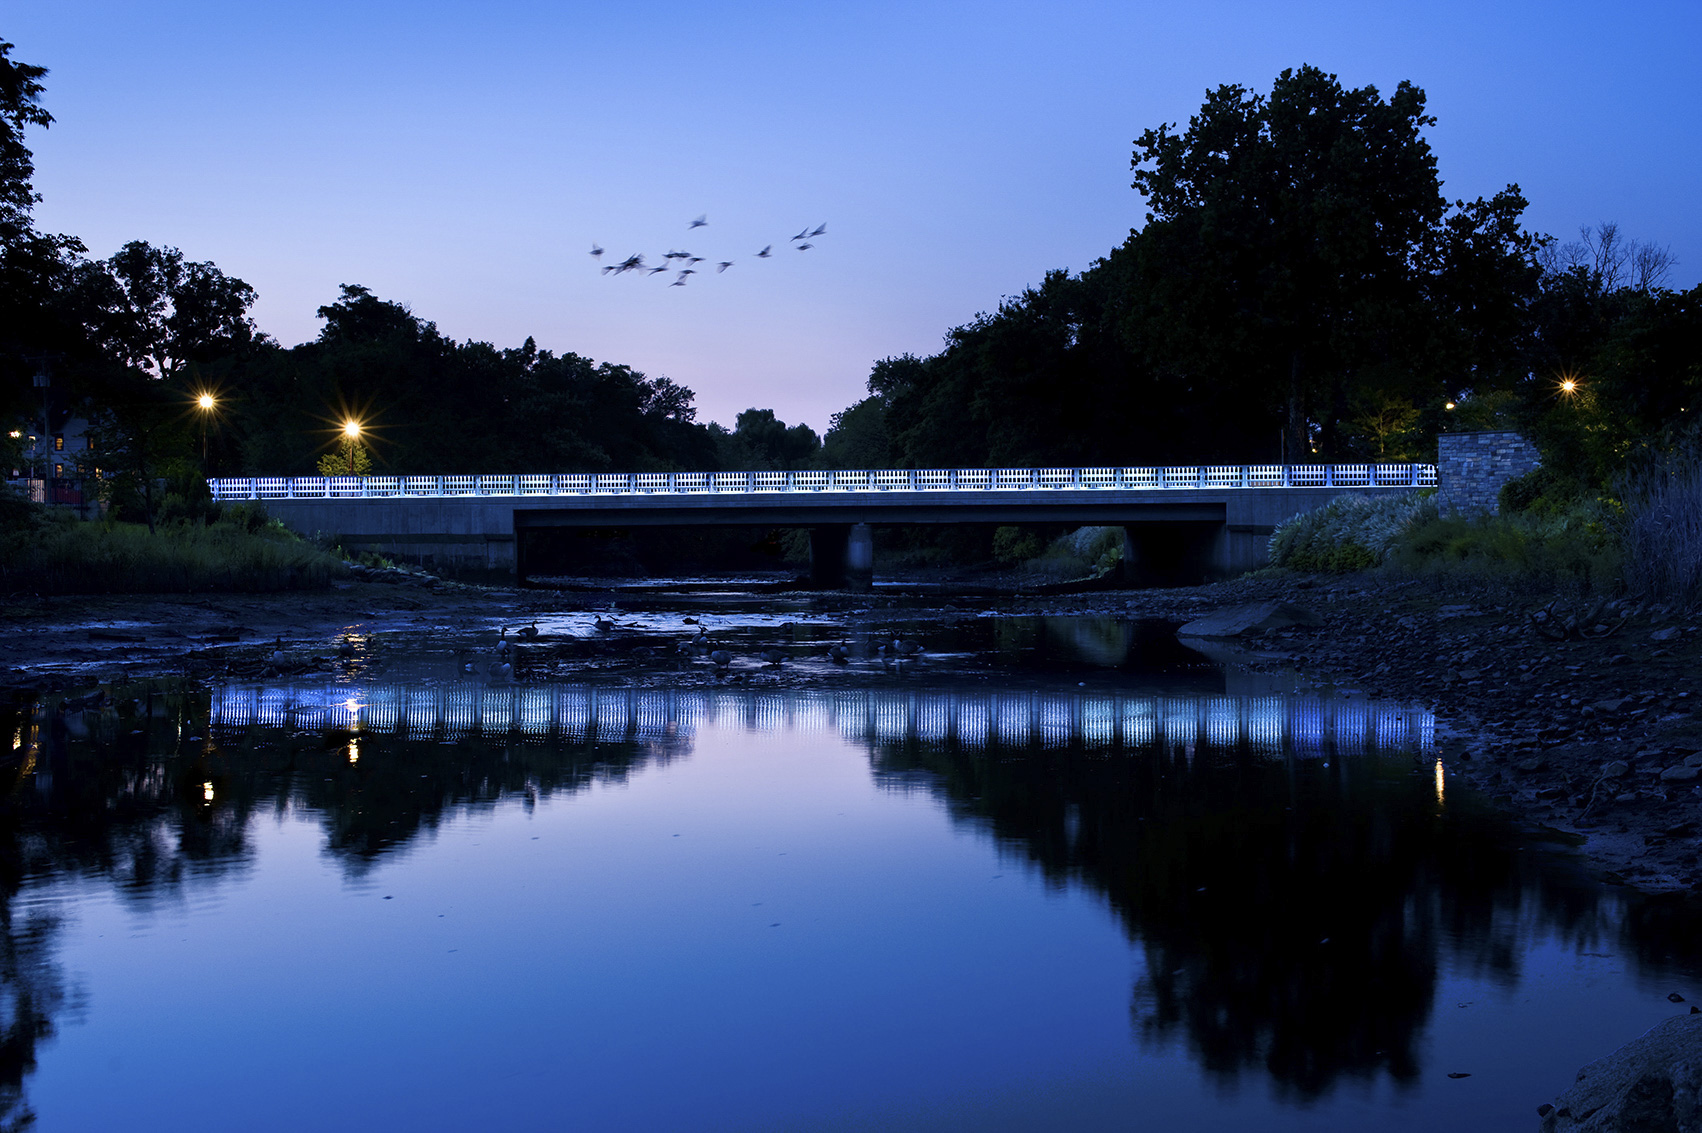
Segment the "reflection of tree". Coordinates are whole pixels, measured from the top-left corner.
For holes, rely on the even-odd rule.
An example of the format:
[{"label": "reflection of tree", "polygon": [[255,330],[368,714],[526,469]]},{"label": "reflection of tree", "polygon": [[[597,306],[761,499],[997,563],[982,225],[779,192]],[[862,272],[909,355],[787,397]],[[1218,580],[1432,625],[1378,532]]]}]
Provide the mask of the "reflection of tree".
[{"label": "reflection of tree", "polygon": [[73,994],[52,955],[57,921],[41,914],[18,916],[14,901],[22,886],[67,876],[105,877],[125,899],[149,903],[186,885],[228,878],[252,866],[251,823],[257,816],[294,806],[321,813],[329,851],[358,873],[452,814],[518,797],[528,806],[557,793],[572,793],[599,781],[619,781],[645,763],[674,758],[683,748],[609,738],[585,744],[564,739],[522,742],[504,737],[391,737],[334,733],[306,735],[279,728],[251,728],[206,735],[207,695],[152,692],[99,711],[62,714],[30,704],[0,704],[0,736],[17,740],[11,761],[0,765],[0,1133],[34,1123],[22,1085]]},{"label": "reflection of tree", "polygon": [[1418,1074],[1417,1047],[1445,960],[1509,980],[1516,978],[1516,937],[1538,920],[1580,938],[1605,931],[1610,910],[1558,866],[1518,853],[1513,831],[1489,813],[1455,799],[1439,808],[1431,776],[1415,773],[1410,757],[1361,756],[1283,763],[1236,751],[984,750],[973,755],[910,744],[879,748],[877,772],[909,787],[926,770],[959,819],[984,825],[1005,847],[1025,855],[1055,884],[1076,879],[1104,893],[1144,952],[1146,973],[1135,988],[1132,1010],[1136,1030],[1149,1042],[1185,1039],[1207,1070],[1225,1083],[1261,1069],[1280,1093],[1300,1099],[1322,1096],[1344,1078],[1387,1076],[1399,1084]]}]

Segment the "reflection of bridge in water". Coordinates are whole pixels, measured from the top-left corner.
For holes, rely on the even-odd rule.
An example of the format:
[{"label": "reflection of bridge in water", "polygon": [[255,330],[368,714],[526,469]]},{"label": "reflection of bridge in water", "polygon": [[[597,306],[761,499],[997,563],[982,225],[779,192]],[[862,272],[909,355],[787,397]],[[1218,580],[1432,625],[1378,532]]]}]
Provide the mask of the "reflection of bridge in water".
[{"label": "reflection of bridge in water", "polygon": [[468,685],[232,685],[213,691],[210,721],[217,727],[284,727],[307,731],[360,729],[410,738],[504,737],[614,742],[689,737],[705,726],[767,733],[832,734],[859,743],[914,741],[971,748],[1008,747],[1238,748],[1276,755],[1286,750],[1302,756],[1396,749],[1429,750],[1435,741],[1432,713],[1375,702],[1290,695],[1242,696],[1174,696],[1133,692],[962,691],[945,689],[743,690],[674,690],[565,685],[490,687]]}]

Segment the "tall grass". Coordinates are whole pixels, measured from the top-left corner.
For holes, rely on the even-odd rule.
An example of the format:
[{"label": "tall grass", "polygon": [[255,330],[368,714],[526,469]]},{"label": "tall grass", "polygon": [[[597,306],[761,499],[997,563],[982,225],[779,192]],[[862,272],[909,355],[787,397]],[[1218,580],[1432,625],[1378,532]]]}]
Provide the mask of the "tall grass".
[{"label": "tall grass", "polygon": [[76,594],[81,593],[154,593],[208,591],[263,591],[325,587],[345,568],[339,558],[306,543],[272,523],[252,532],[243,524],[184,524],[161,528],[152,535],[141,525],[57,520],[0,534],[0,593]]},{"label": "tall grass", "polygon": [[1411,573],[1506,584],[1528,589],[1553,589],[1609,593],[1619,589],[1622,557],[1614,519],[1606,505],[1590,500],[1560,514],[1437,517],[1413,526],[1391,551],[1388,562],[1394,568]]},{"label": "tall grass", "polygon": [[1629,476],[1620,490],[1626,506],[1624,545],[1624,577],[1628,590],[1641,597],[1692,604],[1702,603],[1702,461],[1693,458],[1680,464]]}]

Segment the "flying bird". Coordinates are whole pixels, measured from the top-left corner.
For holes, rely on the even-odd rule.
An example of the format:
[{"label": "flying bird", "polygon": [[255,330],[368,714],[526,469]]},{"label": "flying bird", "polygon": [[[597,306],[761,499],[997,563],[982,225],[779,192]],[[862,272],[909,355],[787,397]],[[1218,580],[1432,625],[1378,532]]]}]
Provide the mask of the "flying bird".
[{"label": "flying bird", "polygon": [[639,269],[644,267],[643,254],[634,254],[613,268],[616,274]]},{"label": "flying bird", "polygon": [[717,272],[723,272],[728,268],[733,265],[733,261],[722,261],[717,264]]},{"label": "flying bird", "polygon": [[807,242],[798,245],[797,250],[803,251],[811,248],[815,245]]},{"label": "flying bird", "polygon": [[700,216],[690,223],[688,230],[700,227],[707,226],[707,219],[706,214]]},{"label": "flying bird", "polygon": [[647,269],[648,274],[652,275],[669,271],[671,267],[665,266],[654,267]]},{"label": "flying bird", "polygon": [[695,269],[687,268],[679,271],[679,278],[683,280],[685,277],[696,273]]},{"label": "flying bird", "polygon": [[594,258],[600,258],[604,251],[602,247],[594,243],[593,243],[590,253]]},{"label": "flying bird", "polygon": [[679,278],[669,286],[678,287],[686,286],[686,282],[684,278]]},{"label": "flying bird", "polygon": [[759,258],[770,258],[772,245],[765,245],[764,249],[763,249],[755,255]]},{"label": "flying bird", "polygon": [[812,231],[808,233],[808,237],[813,238],[823,234],[826,232],[827,226],[825,222],[824,222]]},{"label": "flying bird", "polygon": [[703,262],[704,257],[690,256],[687,259],[688,265],[688,269],[693,265],[699,262]]},{"label": "flying bird", "polygon": [[804,230],[789,239],[795,241],[805,239],[810,235],[809,230],[807,225]]}]

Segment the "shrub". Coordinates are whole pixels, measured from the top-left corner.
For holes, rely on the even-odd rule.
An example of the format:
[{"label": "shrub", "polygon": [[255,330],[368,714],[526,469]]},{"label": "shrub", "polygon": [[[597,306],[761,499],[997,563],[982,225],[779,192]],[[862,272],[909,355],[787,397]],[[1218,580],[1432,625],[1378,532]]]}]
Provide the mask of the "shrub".
[{"label": "shrub", "polygon": [[1584,501],[1559,514],[1431,517],[1412,526],[1392,549],[1387,561],[1404,570],[1421,573],[1444,572],[1519,581],[1540,586],[1572,586],[1600,592],[1618,587],[1621,558],[1612,504],[1602,501]]},{"label": "shrub", "polygon": [[1269,543],[1269,557],[1272,565],[1301,570],[1346,571],[1363,569],[1381,564],[1388,558],[1391,550],[1413,525],[1435,517],[1438,510],[1430,492],[1393,495],[1377,499],[1356,494],[1340,495],[1322,508],[1299,514],[1278,526]]},{"label": "shrub", "polygon": [[1039,556],[1045,548],[1039,537],[1023,528],[1014,526],[1001,526],[995,530],[992,541],[992,553],[995,560],[1003,564],[1012,564],[1029,560]]},{"label": "shrub", "polygon": [[273,523],[265,523],[256,533],[246,529],[249,516],[242,527],[225,521],[211,526],[184,522],[150,533],[140,525],[111,522],[84,522],[68,517],[54,518],[34,530],[0,534],[0,592],[83,593],[181,592],[202,590],[255,591],[323,587],[345,569],[338,559],[306,543]]},{"label": "shrub", "polygon": [[1694,604],[1702,600],[1702,462],[1693,458],[1679,464],[1629,477],[1620,487],[1626,510],[1623,542],[1625,583],[1631,592],[1641,597]]}]

